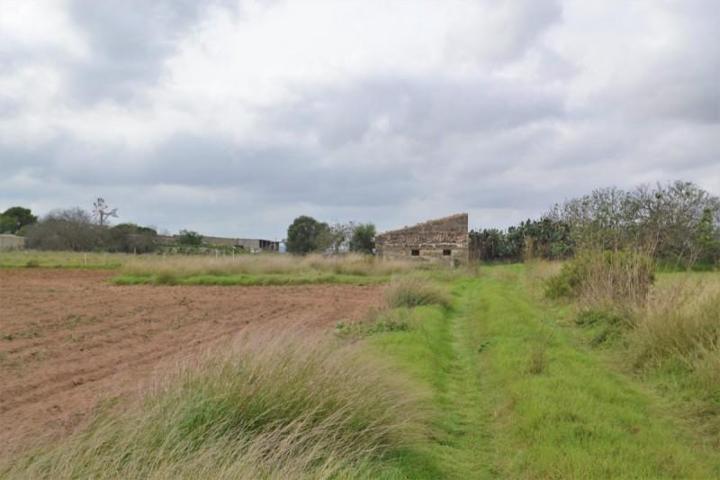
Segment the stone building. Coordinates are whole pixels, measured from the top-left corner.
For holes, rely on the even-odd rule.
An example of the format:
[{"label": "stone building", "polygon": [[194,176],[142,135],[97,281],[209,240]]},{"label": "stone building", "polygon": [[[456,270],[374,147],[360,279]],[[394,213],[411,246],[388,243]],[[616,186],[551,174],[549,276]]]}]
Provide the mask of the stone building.
[{"label": "stone building", "polygon": [[467,213],[463,213],[429,221],[401,229],[385,232],[376,236],[375,242],[378,256],[390,259],[411,259],[446,262],[453,265],[464,264],[468,262],[468,217]]}]

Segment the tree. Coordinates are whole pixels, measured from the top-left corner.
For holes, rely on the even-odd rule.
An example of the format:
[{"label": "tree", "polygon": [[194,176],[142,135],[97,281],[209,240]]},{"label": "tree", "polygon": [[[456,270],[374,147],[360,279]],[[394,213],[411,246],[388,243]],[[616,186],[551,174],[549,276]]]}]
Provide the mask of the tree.
[{"label": "tree", "polygon": [[298,254],[306,254],[315,251],[322,250],[328,246],[326,241],[329,236],[330,227],[325,223],[319,222],[313,218],[308,216],[301,216],[296,218],[288,228],[287,238],[286,243],[288,252]]},{"label": "tree", "polygon": [[720,262],[720,226],[714,225],[713,213],[711,209],[705,208],[698,230],[696,242],[698,246],[698,260],[711,265]]},{"label": "tree", "polygon": [[0,216],[0,233],[10,233],[15,234],[22,228],[26,226],[31,225],[37,222],[37,217],[33,215],[30,209],[18,206],[17,206],[6,209]]},{"label": "tree", "polygon": [[515,226],[511,226],[505,231],[497,229],[486,229],[469,232],[470,248],[473,258],[488,261],[506,260],[518,261],[527,256],[534,256],[547,259],[554,259],[565,258],[572,254],[574,246],[570,233],[570,227],[561,221],[557,221],[547,217],[543,217],[539,220],[526,220]]},{"label": "tree", "polygon": [[44,250],[57,250],[90,251],[104,248],[107,243],[108,230],[94,224],[91,215],[78,207],[70,209],[53,211],[47,215],[40,221],[32,225],[26,230],[27,247]]},{"label": "tree", "polygon": [[99,197],[93,204],[93,216],[97,219],[99,226],[104,226],[107,219],[111,217],[118,217],[117,212],[117,208],[111,209],[107,204],[104,198]]},{"label": "tree", "polygon": [[147,253],[155,250],[157,246],[157,233],[153,228],[139,226],[131,223],[123,223],[115,226],[109,229],[109,241],[107,247],[109,251],[123,252],[128,253]]},{"label": "tree", "polygon": [[193,231],[185,230],[180,230],[177,240],[178,244],[186,246],[196,247],[200,247],[203,242],[203,236],[197,232]]},{"label": "tree", "polygon": [[712,238],[720,222],[720,199],[690,182],[676,181],[665,185],[641,186],[631,191],[624,191],[617,188],[598,189],[589,194],[556,206],[547,216],[569,226],[573,242],[581,248],[595,248],[615,250],[624,249],[641,249],[658,259],[690,266],[714,248]]},{"label": "tree", "polygon": [[375,247],[375,240],[376,230],[375,225],[371,223],[354,225],[353,226],[349,246],[350,251],[355,252],[369,254],[373,254]]},{"label": "tree", "polygon": [[316,249],[321,251],[330,250],[335,254],[337,254],[348,249],[348,243],[354,227],[353,222],[344,224],[342,223],[336,223],[330,226],[321,233],[318,239]]}]

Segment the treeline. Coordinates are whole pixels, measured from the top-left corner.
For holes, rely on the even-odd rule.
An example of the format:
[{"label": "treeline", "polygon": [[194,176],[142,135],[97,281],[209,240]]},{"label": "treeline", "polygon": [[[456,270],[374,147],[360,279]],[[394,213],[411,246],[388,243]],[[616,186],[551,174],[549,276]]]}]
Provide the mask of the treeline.
[{"label": "treeline", "polygon": [[349,251],[358,253],[373,254],[375,246],[374,239],[376,232],[375,226],[371,223],[363,224],[354,222],[330,224],[316,220],[312,217],[304,215],[296,218],[288,228],[286,244],[288,252],[298,254],[306,254],[314,252],[328,253],[337,253]]},{"label": "treeline", "polygon": [[31,249],[46,250],[89,251],[100,251],[134,253],[149,253],[158,248],[158,236],[155,229],[136,225],[131,223],[124,223],[113,226],[103,225],[95,222],[91,214],[80,208],[73,208],[53,211],[35,223],[27,227],[23,232],[26,239],[26,246]]},{"label": "treeline", "polygon": [[549,259],[560,259],[569,257],[573,254],[575,244],[570,231],[570,227],[566,223],[545,217],[539,220],[527,220],[522,222],[517,226],[511,226],[506,230],[494,229],[486,229],[470,232],[470,250],[472,259],[486,261],[518,261],[528,258],[538,257]]},{"label": "treeline", "polygon": [[607,250],[640,249],[660,261],[686,267],[701,264],[716,265],[720,260],[720,199],[690,182],[677,181],[666,185],[641,186],[629,191],[613,187],[595,190],[587,195],[557,204],[539,220],[529,220],[507,230],[487,229],[470,232],[471,249],[477,259],[486,261],[503,260],[511,261],[529,257],[556,259],[572,256],[576,251],[591,249]]}]

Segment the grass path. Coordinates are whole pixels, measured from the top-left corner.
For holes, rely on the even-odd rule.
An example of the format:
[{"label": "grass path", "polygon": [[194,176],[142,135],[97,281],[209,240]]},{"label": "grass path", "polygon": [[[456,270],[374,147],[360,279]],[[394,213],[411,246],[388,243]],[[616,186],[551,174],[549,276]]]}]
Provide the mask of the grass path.
[{"label": "grass path", "polygon": [[674,417],[661,399],[631,379],[613,371],[596,353],[580,344],[556,321],[561,312],[533,301],[524,288],[520,267],[501,267],[478,279],[459,280],[454,284],[455,308],[449,311],[425,307],[416,312],[420,326],[410,331],[384,334],[374,338],[373,343],[407,369],[412,375],[431,389],[433,418],[430,439],[422,448],[426,463],[404,467],[407,478],[703,478],[720,478],[719,460],[694,443],[692,436]]}]

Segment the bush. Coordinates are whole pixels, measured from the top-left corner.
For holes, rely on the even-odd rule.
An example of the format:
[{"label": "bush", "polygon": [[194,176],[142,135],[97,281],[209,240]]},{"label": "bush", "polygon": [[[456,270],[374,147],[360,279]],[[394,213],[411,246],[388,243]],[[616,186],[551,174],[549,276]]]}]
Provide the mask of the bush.
[{"label": "bush", "polygon": [[50,213],[39,222],[28,227],[26,233],[26,246],[33,249],[46,250],[90,251],[101,249],[106,245],[108,232],[106,228],[93,224],[92,219],[89,213],[79,208],[64,210],[58,210]]},{"label": "bush", "polygon": [[115,225],[109,229],[107,250],[111,252],[138,253],[148,253],[154,251],[157,247],[157,233],[153,228],[143,227],[129,223]]},{"label": "bush", "polygon": [[185,230],[181,230],[177,237],[177,244],[188,247],[198,247],[202,246],[203,242],[203,236],[197,232]]},{"label": "bush", "polygon": [[566,297],[576,299],[583,305],[587,307],[612,310],[629,311],[644,304],[651,286],[654,281],[655,264],[651,256],[635,251],[603,251],[591,250],[579,253],[575,258],[564,265],[559,274],[547,280],[545,292],[548,297],[553,298]]},{"label": "bush", "polygon": [[422,410],[415,390],[393,375],[381,364],[365,355],[353,344],[340,345],[329,338],[312,335],[292,335],[267,331],[247,334],[239,347],[227,353],[187,365],[169,380],[150,391],[143,400],[120,411],[102,413],[91,425],[52,448],[43,448],[0,469],[1,478],[377,478],[379,462],[383,457],[416,441],[423,432],[416,417]]},{"label": "bush", "polygon": [[450,307],[452,299],[447,290],[429,280],[419,277],[408,276],[394,279],[386,292],[386,300],[388,305],[393,308],[402,307],[406,307],[411,308],[424,305],[439,305],[445,307]]}]

